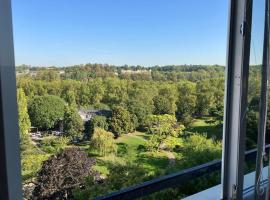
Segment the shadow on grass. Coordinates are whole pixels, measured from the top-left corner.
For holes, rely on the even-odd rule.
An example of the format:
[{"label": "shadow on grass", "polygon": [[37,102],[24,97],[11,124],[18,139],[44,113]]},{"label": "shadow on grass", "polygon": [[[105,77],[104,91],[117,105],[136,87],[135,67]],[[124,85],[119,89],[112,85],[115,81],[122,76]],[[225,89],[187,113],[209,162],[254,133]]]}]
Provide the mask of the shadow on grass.
[{"label": "shadow on grass", "polygon": [[157,172],[166,168],[168,165],[169,160],[168,159],[166,156],[157,156],[153,154],[149,154],[143,153],[141,154],[139,154],[137,159],[136,162],[137,163],[147,168],[150,168],[156,172]]},{"label": "shadow on grass", "polygon": [[148,135],[144,134],[138,134],[137,136],[141,137],[145,140],[149,140],[151,136],[152,135],[146,134]]},{"label": "shadow on grass", "polygon": [[187,131],[195,133],[205,134],[203,133],[207,134],[208,139],[209,138],[214,138],[220,140],[222,139],[222,124],[208,124],[210,125],[197,126],[188,128]]},{"label": "shadow on grass", "polygon": [[128,145],[126,143],[120,142],[121,143],[117,143],[117,155],[119,156],[123,156],[128,153]]}]

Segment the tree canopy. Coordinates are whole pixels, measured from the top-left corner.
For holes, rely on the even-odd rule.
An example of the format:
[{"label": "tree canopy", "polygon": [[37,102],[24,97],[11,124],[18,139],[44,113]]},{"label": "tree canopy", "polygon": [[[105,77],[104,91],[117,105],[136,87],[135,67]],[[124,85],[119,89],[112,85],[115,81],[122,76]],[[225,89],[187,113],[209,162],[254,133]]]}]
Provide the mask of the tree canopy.
[{"label": "tree canopy", "polygon": [[63,120],[64,119],[65,107],[65,103],[60,97],[52,95],[45,95],[43,96],[36,96],[30,101],[29,106],[29,114],[31,121],[33,125],[42,129],[50,129],[57,125],[58,122]]}]

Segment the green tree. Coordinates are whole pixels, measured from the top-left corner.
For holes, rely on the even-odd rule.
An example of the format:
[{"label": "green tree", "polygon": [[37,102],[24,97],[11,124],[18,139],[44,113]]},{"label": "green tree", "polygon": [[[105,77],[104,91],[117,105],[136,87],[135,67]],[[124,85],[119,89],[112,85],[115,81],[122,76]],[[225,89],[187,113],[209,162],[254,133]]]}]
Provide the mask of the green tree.
[{"label": "green tree", "polygon": [[135,123],[135,127],[141,129],[146,118],[149,114],[152,114],[152,108],[147,105],[149,104],[147,104],[142,101],[134,99],[130,99],[130,101],[128,103],[128,109],[134,120],[132,121],[137,121],[137,123]]},{"label": "green tree", "polygon": [[114,108],[112,112],[112,117],[110,122],[110,126],[112,130],[112,131],[117,137],[123,134],[125,134],[134,131],[135,128],[134,125],[133,121],[130,114],[127,110],[120,106],[118,106]]},{"label": "green tree", "polygon": [[17,94],[18,108],[18,117],[19,129],[21,137],[23,137],[27,135],[29,130],[31,126],[30,118],[29,118],[27,106],[27,98],[23,90],[21,88],[17,90]]},{"label": "green tree", "polygon": [[149,133],[153,135],[151,137],[147,144],[148,149],[151,150],[159,150],[161,145],[168,137],[168,136],[172,136],[175,137],[179,136],[184,128],[184,126],[179,126],[175,117],[175,116],[164,114],[166,115],[150,115],[146,120],[146,122],[145,126]]},{"label": "green tree", "polygon": [[34,126],[38,127],[44,130],[48,130],[55,127],[62,119],[63,121],[65,110],[65,102],[59,97],[51,95],[45,95],[43,96],[36,96],[30,101],[29,108],[29,114],[31,122]]},{"label": "green tree", "polygon": [[151,114],[153,113],[154,106],[153,103],[153,99],[157,94],[157,90],[156,86],[147,82],[142,82],[136,81],[138,82],[134,82],[127,88],[129,88],[128,93],[128,97],[127,106],[128,110],[131,114],[135,115],[138,122],[137,126],[135,127],[142,128],[144,122],[146,117]]},{"label": "green tree", "polygon": [[94,116],[93,118],[85,123],[85,133],[90,139],[93,134],[95,129],[96,128],[100,128],[105,130],[108,131],[109,125],[107,121],[107,118],[104,116]]},{"label": "green tree", "polygon": [[215,159],[220,159],[222,150],[221,143],[222,142],[218,142],[211,140],[213,139],[208,139],[206,135],[194,134],[191,135],[184,140],[181,153],[183,153],[183,155],[185,159],[185,163],[183,163],[184,167],[186,168],[194,166],[205,163],[211,161]]},{"label": "green tree", "polygon": [[63,99],[71,106],[76,106],[76,96],[74,92],[75,91],[68,91],[70,90],[66,91],[63,93]]},{"label": "green tree", "polygon": [[169,100],[169,99],[163,96],[157,96],[153,98],[154,106],[154,114],[158,115],[167,114],[174,114],[174,111],[173,106]]},{"label": "green tree", "polygon": [[217,104],[216,106],[209,109],[209,114],[214,117],[215,117],[219,124],[222,124],[223,120],[224,113],[224,109],[223,104]]},{"label": "green tree", "polygon": [[197,98],[196,99],[196,114],[201,115],[207,115],[208,113],[209,108],[211,108],[212,107],[214,103],[214,99],[213,90],[211,86],[209,81],[199,81],[201,82],[197,82],[196,87]]},{"label": "green tree", "polygon": [[194,83],[188,82],[184,82],[178,85],[178,95],[179,93],[178,99],[176,103],[177,107],[177,118],[186,126],[188,126],[190,124],[192,120],[191,116],[194,114],[196,105],[196,86]]},{"label": "green tree", "polygon": [[75,107],[67,107],[64,116],[64,121],[63,119],[64,127],[64,131],[70,136],[73,138],[79,137],[82,136],[82,132],[84,129],[84,125],[82,120]]},{"label": "green tree", "polygon": [[92,150],[97,151],[100,155],[104,156],[109,154],[113,154],[116,153],[117,149],[117,145],[115,143],[114,138],[114,134],[110,132],[108,132],[103,129],[99,128],[95,128],[91,141],[90,150]]}]

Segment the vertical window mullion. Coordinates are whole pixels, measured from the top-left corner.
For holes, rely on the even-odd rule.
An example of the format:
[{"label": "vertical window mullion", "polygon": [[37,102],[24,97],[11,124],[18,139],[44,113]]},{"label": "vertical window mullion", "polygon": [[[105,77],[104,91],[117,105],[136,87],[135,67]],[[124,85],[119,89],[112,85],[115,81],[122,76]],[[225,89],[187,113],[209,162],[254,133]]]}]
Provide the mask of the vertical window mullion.
[{"label": "vertical window mullion", "polygon": [[251,22],[252,16],[252,0],[230,0],[230,6],[228,36],[227,56],[226,73],[225,94],[224,105],[225,107],[224,112],[223,141],[222,170],[222,199],[242,199],[243,197],[244,161],[245,145],[246,130],[245,126],[247,106],[248,77],[249,71],[250,43]]},{"label": "vertical window mullion", "polygon": [[16,95],[16,84],[15,65],[14,58],[13,35],[12,27],[11,6],[10,0],[0,0],[0,178],[0,199],[11,200],[18,200],[22,199],[21,175],[20,166],[19,140],[18,117]]}]

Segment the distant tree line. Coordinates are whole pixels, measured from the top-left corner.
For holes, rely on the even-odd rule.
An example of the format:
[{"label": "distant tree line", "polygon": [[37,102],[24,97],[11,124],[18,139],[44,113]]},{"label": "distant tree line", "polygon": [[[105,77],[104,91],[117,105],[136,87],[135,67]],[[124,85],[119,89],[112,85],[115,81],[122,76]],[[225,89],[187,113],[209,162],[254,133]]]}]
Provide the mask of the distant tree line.
[{"label": "distant tree line", "polygon": [[[109,130],[118,135],[132,131],[144,129],[144,123],[146,118],[150,115],[162,115],[167,114],[175,116],[178,121],[188,127],[194,117],[208,115],[215,117],[222,124],[224,91],[224,67],[220,66],[194,66],[190,65],[174,66],[156,66],[149,68],[145,68],[141,66],[117,66],[97,64],[88,64],[61,68],[43,68],[23,66],[17,68],[17,71],[27,70],[37,72],[36,76],[32,77],[28,74],[17,77],[17,86],[21,93],[23,92],[27,98],[29,114],[32,124],[36,126],[40,116],[35,116],[33,109],[35,106],[36,112],[43,107],[35,105],[42,101],[46,104],[44,107],[52,110],[59,120],[65,121],[64,128],[69,130],[74,135],[77,130],[82,130],[76,111],[78,108],[97,109],[109,109],[114,111],[114,115],[109,124],[107,119],[102,121],[105,130]],[[252,66],[250,70],[249,97],[250,104],[254,98],[258,98],[260,87],[260,66]],[[248,125],[248,132],[254,132],[256,124],[258,110],[250,109],[250,113],[248,112],[248,120],[252,126]],[[59,101],[54,104],[45,99],[49,96],[53,96],[55,101],[57,96]],[[52,124],[48,125],[39,127],[48,129],[51,128]],[[49,121],[42,119],[43,123],[50,123]],[[140,70],[143,73],[132,73]],[[93,133],[89,128],[89,123],[87,131]],[[51,122],[55,126],[55,119]],[[122,72],[128,69],[128,73]],[[65,72],[59,75],[59,71]],[[71,127],[77,127],[75,131]]]}]

